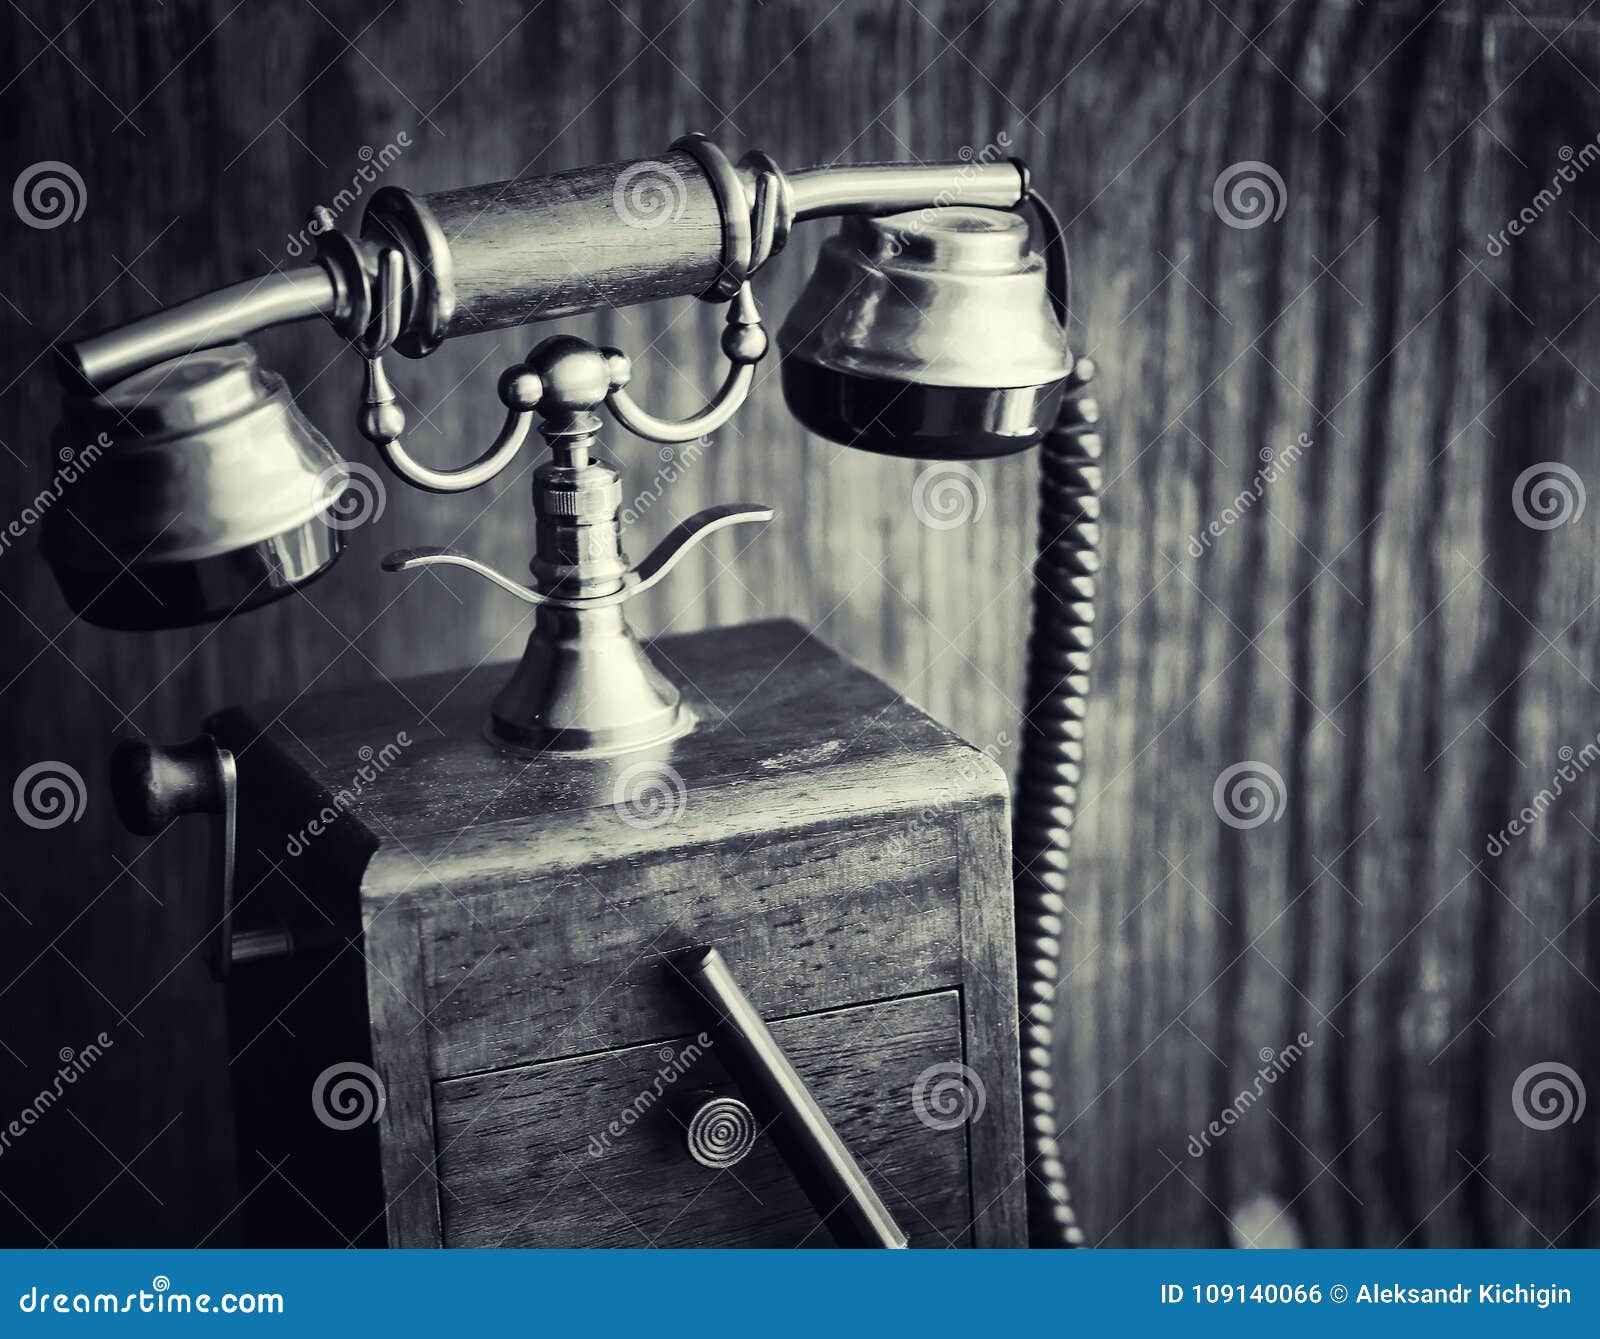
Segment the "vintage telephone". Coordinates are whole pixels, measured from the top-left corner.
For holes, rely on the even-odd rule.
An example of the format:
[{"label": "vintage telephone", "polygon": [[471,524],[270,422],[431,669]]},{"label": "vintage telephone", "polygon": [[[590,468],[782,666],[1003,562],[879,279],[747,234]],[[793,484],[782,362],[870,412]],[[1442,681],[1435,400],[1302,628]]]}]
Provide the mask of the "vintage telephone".
[{"label": "vintage telephone", "polygon": [[[522,661],[489,706],[482,747],[549,759],[659,755],[696,728],[695,712],[630,631],[623,606],[664,578],[690,547],[723,528],[769,519],[771,508],[746,502],[709,508],[681,525],[633,566],[620,546],[621,475],[596,453],[602,406],[624,429],[651,442],[686,443],[723,425],[743,404],[769,342],[751,284],[801,221],[841,220],[778,335],[785,400],[805,427],[843,445],[912,458],[967,461],[1043,445],[1043,471],[1022,758],[1013,827],[1027,1217],[1032,1245],[1080,1243],[1056,1135],[1050,1059],[1068,853],[1081,766],[1096,566],[1100,442],[1095,402],[1080,393],[1093,369],[1066,351],[1067,256],[1060,226],[1018,160],[836,165],[787,172],[759,151],[733,163],[711,140],[691,134],[660,157],[417,196],[391,186],[374,194],[354,237],[315,213],[316,261],[218,290],[60,349],[68,392],[61,441],[75,444],[104,431],[114,444],[49,516],[43,547],[68,603],[90,622],[118,630],[184,626],[257,607],[315,579],[338,557],[347,466],[241,338],[266,327],[323,316],[367,365],[358,428],[397,477],[426,492],[459,492],[489,482],[519,455],[536,421],[550,455],[535,471],[531,586],[451,549],[404,549],[383,560],[389,572],[446,564],[473,571],[534,610]],[[727,378],[698,415],[659,419],[630,398],[628,354],[556,334],[499,377],[504,427],[478,459],[451,469],[421,464],[402,443],[405,422],[382,360],[390,350],[420,360],[449,338],[687,294],[726,305]],[[234,759],[205,737],[174,749],[127,743],[113,762],[117,800],[130,826],[151,833],[183,811],[223,813],[217,968],[286,949],[269,935],[232,935]],[[809,1145],[813,1165],[830,1157],[825,1118]],[[1030,251],[1027,209],[1040,228],[1043,255]]]}]

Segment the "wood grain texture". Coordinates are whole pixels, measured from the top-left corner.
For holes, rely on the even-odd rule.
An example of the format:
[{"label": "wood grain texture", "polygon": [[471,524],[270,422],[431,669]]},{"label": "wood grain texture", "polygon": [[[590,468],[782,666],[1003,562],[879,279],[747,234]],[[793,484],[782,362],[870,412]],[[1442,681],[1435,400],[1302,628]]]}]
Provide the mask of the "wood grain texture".
[{"label": "wood grain texture", "polygon": [[440,1189],[435,1160],[436,1139],[428,1057],[429,1034],[419,917],[406,908],[379,907],[363,916],[368,1008],[373,1068],[383,1082],[387,1103],[381,1119],[381,1169],[388,1244],[395,1248],[436,1247],[441,1244]]},{"label": "wood grain texture", "polygon": [[[9,175],[45,158],[72,162],[90,193],[78,223],[35,231],[3,211],[0,514],[12,518],[49,483],[54,391],[37,356],[64,327],[94,328],[281,262],[307,204],[336,196],[372,148],[405,129],[415,141],[388,178],[420,192],[656,153],[690,127],[792,162],[951,155],[1007,136],[1063,211],[1074,253],[1073,340],[1097,359],[1109,428],[1103,602],[1062,991],[1061,1108],[1085,1228],[1111,1245],[1224,1243],[1242,1206],[1264,1194],[1316,1245],[1600,1245],[1596,1122],[1536,1132],[1515,1119],[1511,1085],[1529,1064],[1556,1059],[1600,1085],[1600,915],[1592,908],[1600,795],[1588,774],[1500,857],[1484,847],[1597,729],[1594,508],[1572,525],[1533,532],[1509,505],[1521,471],[1548,459],[1600,480],[1592,411],[1600,330],[1600,175],[1587,171],[1497,256],[1487,244],[1594,134],[1600,22],[1580,3],[1023,3],[787,0],[751,7],[486,3],[240,7],[211,2],[90,7],[50,46],[17,7],[0,14]],[[175,740],[220,706],[514,655],[523,624],[497,594],[450,579],[395,583],[375,570],[389,547],[454,542],[511,571],[528,557],[527,476],[514,471],[488,495],[428,499],[397,489],[333,574],[303,597],[214,629],[122,637],[75,625],[25,540],[0,559],[3,780],[42,758],[72,763],[89,784],[79,824],[40,832],[6,815],[0,1095],[13,1111],[38,1089],[57,1052],[108,1028],[118,1043],[74,1095],[72,1114],[137,1172],[147,1195],[70,1116],[30,1131],[27,1161],[5,1159],[0,1235],[22,1243],[113,1244],[135,1220],[146,1244],[226,1240],[231,1199],[222,1023],[202,960],[204,836],[180,826],[147,847],[115,830],[101,761],[117,731]],[[637,614],[652,633],[782,614],[797,617],[975,742],[1009,753],[1016,734],[1035,476],[1026,457],[981,466],[986,504],[975,525],[925,528],[910,506],[921,465],[838,451],[795,430],[767,364],[747,410],[665,485],[654,449],[612,440],[631,489],[654,498],[629,541],[635,552],[710,501],[765,497],[781,514],[759,537],[694,555]],[[532,342],[522,331],[454,343],[394,372],[423,459],[461,461],[495,430],[492,377]],[[716,314],[687,301],[570,323],[635,355],[640,400],[666,413],[693,410],[719,375]],[[260,341],[310,416],[355,459],[356,361],[311,327]],[[1285,779],[1282,817],[1246,832],[1218,823],[1211,789],[1224,767],[1266,761]],[[1222,225],[1211,192],[1226,166],[1267,161],[1287,183],[1283,217],[1253,230]],[[1186,1144],[1302,1029],[1316,1042],[1236,1128],[1198,1159]],[[1302,431],[1315,445],[1196,559],[1187,546]],[[818,238],[804,226],[760,281],[764,308],[781,313],[798,293]],[[62,26],[53,6],[29,4],[39,29]]]},{"label": "wood grain texture", "polygon": [[387,897],[417,882],[416,867],[447,854],[477,886],[497,888],[504,878],[471,872],[491,861],[501,824],[541,841],[540,859],[552,867],[581,868],[600,849],[620,855],[662,844],[643,802],[631,825],[618,818],[619,796],[652,800],[649,769],[672,769],[696,802],[667,803],[679,844],[782,827],[801,768],[817,777],[807,810],[812,818],[902,811],[933,790],[948,808],[1004,791],[1004,775],[986,758],[869,673],[850,666],[801,623],[777,619],[750,623],[723,637],[668,637],[651,646],[658,665],[678,686],[699,720],[691,739],[616,758],[545,756],[530,758],[482,746],[479,734],[491,697],[512,675],[508,661],[365,686],[359,691],[314,691],[221,713],[210,724],[217,737],[241,759],[259,753],[256,798],[277,808],[287,831],[305,836],[317,816],[340,850],[337,869],[368,899]]},{"label": "wood grain texture", "polygon": [[[765,1136],[744,1160],[720,1172],[695,1163],[685,1147],[686,1121],[705,1092],[732,1091],[713,1044],[701,1048],[694,1033],[662,1043],[442,1083],[435,1088],[447,1246],[829,1247],[834,1240]],[[967,1133],[983,1122],[933,1130],[920,1118],[913,1094],[919,1075],[932,1066],[958,1063],[962,1053],[961,1008],[954,991],[775,1022],[772,1032],[914,1247],[965,1245],[971,1215],[967,1171]]]},{"label": "wood grain texture", "polygon": [[694,295],[709,288],[720,271],[722,232],[716,196],[699,165],[686,153],[674,152],[657,159],[589,166],[559,175],[431,194],[425,200],[450,243],[456,309],[447,331],[451,338],[603,307],[623,307],[664,297]]},{"label": "wood grain texture", "polygon": [[1009,807],[1001,800],[963,815],[956,823],[958,855],[965,892],[961,900],[965,1063],[982,1085],[984,1116],[970,1123],[974,1246],[1003,1247],[1026,1244],[1028,1238],[1023,1180],[1027,1174],[1020,1140],[1025,1117],[1021,1099],[1015,922],[1009,898],[983,894],[986,888],[1011,889]]},{"label": "wood grain texture", "polygon": [[[958,923],[962,893],[981,901],[984,884],[963,889],[953,821],[947,819],[914,855],[900,853],[901,819],[843,830],[825,827],[790,841],[740,838],[677,856],[637,856],[619,862],[596,855],[582,873],[562,877],[529,860],[521,879],[500,891],[433,906],[427,914],[425,981],[434,1072],[443,1076],[629,1043],[682,1030],[691,1014],[659,969],[658,954],[698,943],[715,944],[730,961],[763,1014],[791,1014],[962,982]],[[439,886],[451,887],[450,870],[443,869]]]},{"label": "wood grain texture", "polygon": [[[1005,833],[985,816],[1004,805],[1005,781],[991,762],[789,622],[663,640],[654,652],[703,722],[691,735],[651,754],[610,759],[522,758],[492,750],[479,734],[484,701],[509,672],[505,664],[483,668],[432,717],[430,737],[374,754],[358,780],[348,773],[362,740],[391,725],[396,700],[434,699],[444,686],[427,680],[233,711],[212,723],[219,740],[267,778],[242,787],[304,844],[280,859],[284,877],[320,903],[324,919],[347,922],[358,889],[369,926],[404,917],[420,935],[421,964],[409,999],[391,1000],[393,962],[371,982],[441,1077],[632,1043],[687,1027],[691,1017],[657,967],[658,954],[693,943],[716,943],[748,982],[756,1007],[777,1016],[960,984],[971,974],[985,994],[984,1028],[1003,1040],[1013,1021],[989,996],[1003,985],[1010,922]],[[1014,1084],[1003,1044],[996,1049],[998,1094]],[[318,922],[292,901],[280,909],[295,928]],[[1018,1123],[1002,1100],[1001,1131]],[[336,815],[313,836],[317,813]]]}]

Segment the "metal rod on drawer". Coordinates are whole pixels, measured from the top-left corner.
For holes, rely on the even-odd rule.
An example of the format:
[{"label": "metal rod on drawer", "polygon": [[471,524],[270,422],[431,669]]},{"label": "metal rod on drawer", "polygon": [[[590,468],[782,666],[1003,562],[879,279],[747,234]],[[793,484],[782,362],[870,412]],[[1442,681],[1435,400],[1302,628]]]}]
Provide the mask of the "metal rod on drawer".
[{"label": "metal rod on drawer", "polygon": [[286,929],[279,928],[236,932],[231,935],[230,945],[231,949],[230,960],[232,965],[293,956],[295,952],[295,944],[292,934]]},{"label": "metal rod on drawer", "polygon": [[674,957],[674,964],[699,996],[716,1043],[716,1053],[780,1150],[795,1177],[841,1247],[906,1248],[906,1238],[731,973],[721,954],[711,946]]}]

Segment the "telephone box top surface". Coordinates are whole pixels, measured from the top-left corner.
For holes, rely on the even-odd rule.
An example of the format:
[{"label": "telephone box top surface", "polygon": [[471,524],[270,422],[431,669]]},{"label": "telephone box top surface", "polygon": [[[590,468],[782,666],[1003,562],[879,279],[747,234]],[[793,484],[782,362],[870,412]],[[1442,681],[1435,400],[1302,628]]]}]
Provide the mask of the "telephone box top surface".
[{"label": "telephone box top surface", "polygon": [[991,759],[790,621],[770,621],[662,639],[650,647],[656,663],[682,690],[698,721],[692,733],[653,749],[611,757],[520,755],[490,745],[481,731],[487,703],[509,672],[505,663],[231,709],[212,717],[210,729],[238,757],[241,811],[268,817],[287,837],[288,869],[309,855],[320,874],[370,899],[426,891],[422,873],[510,857],[552,869],[663,848],[759,839],[760,834],[892,814],[1006,802],[1007,779]]}]

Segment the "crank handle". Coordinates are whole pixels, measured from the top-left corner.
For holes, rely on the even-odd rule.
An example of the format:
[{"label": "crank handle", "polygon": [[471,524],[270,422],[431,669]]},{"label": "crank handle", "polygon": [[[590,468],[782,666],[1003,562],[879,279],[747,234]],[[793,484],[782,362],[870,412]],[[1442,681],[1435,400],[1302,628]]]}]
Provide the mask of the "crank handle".
[{"label": "crank handle", "polygon": [[737,1083],[753,1125],[770,1135],[800,1186],[841,1247],[906,1248],[908,1240],[801,1077],[782,1050],[716,948],[705,946],[681,952],[667,960],[683,984],[685,996],[713,1035],[715,1055]]},{"label": "crank handle", "polygon": [[736,503],[708,508],[687,519],[662,539],[643,561],[625,572],[619,590],[599,596],[571,598],[547,593],[526,585],[460,551],[450,548],[426,547],[393,551],[382,560],[383,571],[404,572],[430,566],[457,566],[472,571],[530,606],[573,610],[595,610],[619,604],[657,585],[690,550],[714,533],[736,525],[769,521],[775,514],[772,508],[764,504]]},{"label": "crank handle", "polygon": [[232,961],[235,859],[237,824],[237,771],[233,754],[204,734],[183,744],[166,747],[132,739],[119,742],[111,757],[111,789],[116,809],[125,826],[136,835],[155,836],[175,819],[187,814],[202,813],[214,816],[212,861],[214,898],[210,911],[210,968],[217,981],[227,978]]}]

